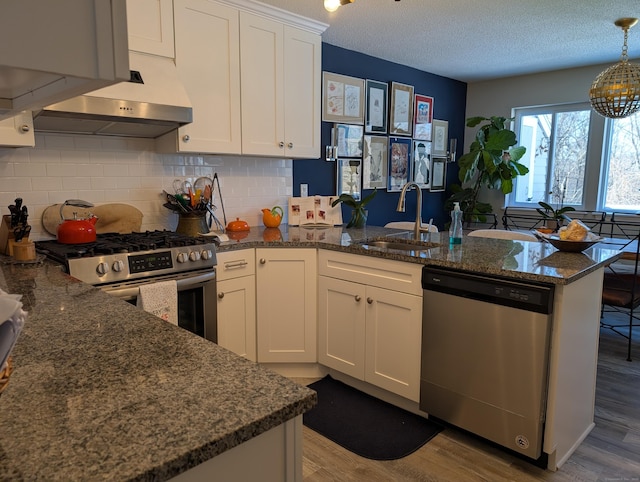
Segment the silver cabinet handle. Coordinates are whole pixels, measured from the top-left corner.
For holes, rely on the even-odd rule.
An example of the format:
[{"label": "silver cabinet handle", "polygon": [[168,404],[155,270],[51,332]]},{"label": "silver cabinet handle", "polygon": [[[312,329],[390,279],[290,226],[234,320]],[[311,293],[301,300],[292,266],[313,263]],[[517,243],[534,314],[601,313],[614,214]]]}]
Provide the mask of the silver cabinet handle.
[{"label": "silver cabinet handle", "polygon": [[30,126],[26,124],[24,124],[20,127],[20,131],[26,133],[30,132]]},{"label": "silver cabinet handle", "polygon": [[190,141],[190,136],[188,135],[184,135],[182,139],[185,143]]},{"label": "silver cabinet handle", "polygon": [[266,260],[265,258],[261,258],[259,262],[261,263],[259,264],[264,264],[262,265],[266,264]]},{"label": "silver cabinet handle", "polygon": [[281,148],[284,148],[284,142],[280,141],[282,142],[279,142],[278,146]]},{"label": "silver cabinet handle", "polygon": [[291,149],[292,149],[294,145],[293,144],[292,142],[289,142],[287,145],[288,148]]},{"label": "silver cabinet handle", "polygon": [[220,292],[219,294],[218,292],[218,297],[219,299],[223,299],[225,295],[224,292]]},{"label": "silver cabinet handle", "polygon": [[238,261],[228,262],[224,264],[224,268],[227,269],[240,268],[248,265],[248,262],[244,260],[240,260]]},{"label": "silver cabinet handle", "polygon": [[367,303],[370,304],[372,304],[374,300],[372,298],[368,297],[367,299]]},{"label": "silver cabinet handle", "polygon": [[359,295],[355,295],[355,300],[356,302],[360,302],[361,300],[361,296]]}]

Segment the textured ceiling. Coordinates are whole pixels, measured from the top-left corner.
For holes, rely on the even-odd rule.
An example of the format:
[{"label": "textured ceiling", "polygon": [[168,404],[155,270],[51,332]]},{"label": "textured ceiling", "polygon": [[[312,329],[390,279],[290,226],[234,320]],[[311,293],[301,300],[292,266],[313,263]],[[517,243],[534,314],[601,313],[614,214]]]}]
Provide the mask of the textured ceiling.
[{"label": "textured ceiling", "polygon": [[[624,33],[612,23],[619,17],[640,17],[640,1],[634,0],[356,0],[332,13],[325,12],[322,0],[259,0],[266,3],[331,25],[322,36],[324,42],[447,77],[467,82],[604,63],[614,63],[620,59]],[[629,58],[640,57],[640,24],[629,31]]]}]

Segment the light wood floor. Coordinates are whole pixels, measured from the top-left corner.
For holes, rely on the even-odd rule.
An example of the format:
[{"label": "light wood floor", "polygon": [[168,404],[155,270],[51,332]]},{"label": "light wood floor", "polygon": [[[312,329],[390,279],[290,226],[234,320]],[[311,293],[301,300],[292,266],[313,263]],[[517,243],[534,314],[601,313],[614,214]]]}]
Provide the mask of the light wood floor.
[{"label": "light wood floor", "polygon": [[[602,329],[600,339],[595,418],[596,426],[568,461],[556,472],[547,471],[509,454],[487,442],[453,428],[447,428],[424,446],[405,458],[393,461],[373,461],[357,456],[305,427],[303,446],[303,473],[305,482],[334,481],[346,482],[353,481],[456,481],[590,481],[608,482],[619,481],[640,481],[640,342],[634,342],[635,357],[633,362],[626,362],[626,339]],[[640,341],[640,329],[634,335]]]}]

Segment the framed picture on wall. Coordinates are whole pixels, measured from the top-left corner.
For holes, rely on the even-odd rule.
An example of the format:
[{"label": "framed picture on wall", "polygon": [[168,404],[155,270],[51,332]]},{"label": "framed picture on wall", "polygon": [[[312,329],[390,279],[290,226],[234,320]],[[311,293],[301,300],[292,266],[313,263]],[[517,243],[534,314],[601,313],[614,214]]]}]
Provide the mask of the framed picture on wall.
[{"label": "framed picture on wall", "polygon": [[337,157],[362,157],[363,129],[362,125],[339,124],[335,124],[334,129],[334,136],[335,134],[334,144],[337,149]]},{"label": "framed picture on wall", "polygon": [[448,121],[433,119],[432,124],[432,155],[435,157],[447,157],[448,128]]},{"label": "framed picture on wall", "polygon": [[370,189],[377,188],[382,189],[386,188],[387,183],[388,161],[388,138],[385,136],[378,136],[364,135],[363,162],[363,189]]},{"label": "framed picture on wall", "polygon": [[352,195],[355,200],[360,200],[361,196],[361,183],[362,163],[362,159],[338,159],[337,164],[337,195],[346,194]]},{"label": "framed picture on wall", "polygon": [[431,164],[431,174],[432,176],[430,189],[432,192],[443,191],[445,190],[446,178],[446,173],[447,157],[432,157]]},{"label": "framed picture on wall", "polygon": [[390,117],[389,124],[389,133],[393,135],[412,136],[413,130],[413,115],[414,87],[412,86],[395,82],[392,82],[391,87]]},{"label": "framed picture on wall", "polygon": [[430,188],[430,172],[431,168],[430,164],[431,150],[431,142],[427,141],[415,140],[413,142],[413,169],[412,180],[418,184],[421,188],[426,189]]},{"label": "framed picture on wall", "polygon": [[388,84],[372,80],[366,80],[365,132],[375,134],[385,134],[387,131],[387,125],[388,113],[387,109],[388,101]]},{"label": "framed picture on wall", "polygon": [[401,191],[403,186],[409,181],[411,174],[411,158],[412,140],[407,138],[389,137],[389,144],[388,177],[387,190],[391,192]]},{"label": "framed picture on wall", "polygon": [[414,139],[430,141],[431,139],[431,134],[433,115],[433,98],[418,94],[416,94],[415,97],[414,120]]},{"label": "framed picture on wall", "polygon": [[358,124],[362,125],[364,122],[364,80],[358,78],[341,75],[328,72],[323,72],[322,107],[322,121]]}]

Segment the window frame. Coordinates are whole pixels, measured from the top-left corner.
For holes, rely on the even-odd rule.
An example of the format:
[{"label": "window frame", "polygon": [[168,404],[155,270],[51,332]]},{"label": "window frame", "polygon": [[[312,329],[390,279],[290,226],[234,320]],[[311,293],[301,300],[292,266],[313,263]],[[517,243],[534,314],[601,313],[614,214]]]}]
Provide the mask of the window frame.
[{"label": "window frame", "polygon": [[[593,111],[589,102],[581,102],[579,103],[570,103],[513,108],[512,113],[514,130],[518,139],[520,138],[520,127],[523,116],[546,114],[555,114],[574,111],[590,111],[589,130],[585,163],[584,189],[583,201],[581,205],[571,204],[576,210],[587,211],[604,210],[602,206],[603,194],[606,184],[601,184],[599,180],[606,176],[606,167],[603,162],[605,155],[603,148],[605,134],[605,118]],[[509,194],[505,196],[505,207],[516,208],[537,208],[537,201],[527,202],[515,202],[515,195]],[[518,182],[525,178],[519,175],[514,181],[514,193]],[[547,168],[547,181],[550,177],[549,171],[553,167],[551,163]],[[556,148],[554,144],[551,148]]]}]

